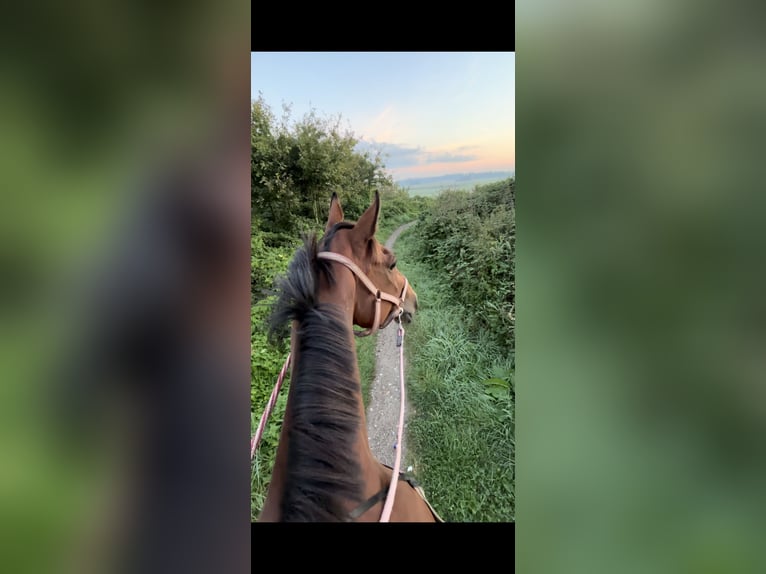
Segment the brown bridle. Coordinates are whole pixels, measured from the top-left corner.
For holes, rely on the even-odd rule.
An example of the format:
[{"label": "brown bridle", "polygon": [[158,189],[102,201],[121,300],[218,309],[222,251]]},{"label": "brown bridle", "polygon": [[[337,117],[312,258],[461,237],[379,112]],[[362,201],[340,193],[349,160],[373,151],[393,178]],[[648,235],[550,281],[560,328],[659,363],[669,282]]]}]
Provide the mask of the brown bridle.
[{"label": "brown bridle", "polygon": [[[403,311],[403,306],[408,286],[408,280],[404,276],[405,282],[400,297],[381,292],[358,266],[348,258],[335,252],[324,251],[317,254],[317,258],[335,261],[342,264],[352,271],[357,277],[376,298],[375,305],[375,312],[373,324],[371,328],[360,331],[354,331],[356,336],[367,336],[373,334],[379,329],[385,328],[395,316],[400,316]],[[380,314],[380,306],[382,299],[393,304],[393,308],[381,326],[379,326]]]}]

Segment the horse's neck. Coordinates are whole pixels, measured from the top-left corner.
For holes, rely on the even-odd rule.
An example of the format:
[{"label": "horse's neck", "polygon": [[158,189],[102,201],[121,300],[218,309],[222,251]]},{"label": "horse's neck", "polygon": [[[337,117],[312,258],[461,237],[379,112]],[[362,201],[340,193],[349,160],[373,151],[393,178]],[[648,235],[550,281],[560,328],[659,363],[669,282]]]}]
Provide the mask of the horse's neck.
[{"label": "horse's neck", "polygon": [[[284,494],[285,481],[288,471],[287,465],[290,449],[290,429],[292,422],[292,400],[296,392],[296,387],[293,383],[298,377],[299,370],[313,368],[300,359],[300,325],[293,320],[291,332],[291,347],[292,365],[291,381],[284,420],[281,432],[269,490],[260,520],[281,520],[281,501]],[[361,472],[360,480],[364,497],[368,498],[379,491],[385,484],[386,477],[381,475],[381,465],[373,456],[369,446],[364,405],[362,397],[358,365],[356,358],[356,346],[353,334],[352,316],[348,316],[348,347],[354,358],[350,366],[351,372],[339,372],[338,374],[352,377],[356,384],[353,395],[358,414],[359,425],[352,448]],[[349,512],[359,504],[349,501]],[[339,366],[340,370],[350,365]]]}]

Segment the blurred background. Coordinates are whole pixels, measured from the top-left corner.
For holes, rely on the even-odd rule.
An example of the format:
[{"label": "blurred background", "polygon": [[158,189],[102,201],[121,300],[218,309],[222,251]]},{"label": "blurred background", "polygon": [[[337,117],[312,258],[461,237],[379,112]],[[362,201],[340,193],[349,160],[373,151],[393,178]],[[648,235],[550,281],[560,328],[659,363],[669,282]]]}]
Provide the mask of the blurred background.
[{"label": "blurred background", "polygon": [[707,2],[521,1],[516,3],[517,90],[517,570],[525,573],[548,572],[763,572],[766,517],[766,351],[764,141],[766,118],[766,51],[759,7]]},{"label": "blurred background", "polygon": [[109,3],[76,1],[39,8],[21,4],[4,21],[0,54],[0,165],[2,197],[0,212],[0,454],[0,551],[4,572],[88,572],[249,571],[249,201],[249,47],[250,5],[246,2]]}]

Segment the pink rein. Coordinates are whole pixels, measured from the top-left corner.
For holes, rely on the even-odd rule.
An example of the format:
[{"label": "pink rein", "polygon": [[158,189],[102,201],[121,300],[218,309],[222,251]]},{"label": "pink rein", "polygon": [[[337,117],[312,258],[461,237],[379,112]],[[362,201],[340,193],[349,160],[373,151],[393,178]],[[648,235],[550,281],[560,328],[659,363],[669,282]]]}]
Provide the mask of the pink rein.
[{"label": "pink rein", "polygon": [[272,392],[264,412],[261,417],[259,424],[255,433],[251,440],[251,461],[254,456],[255,451],[259,444],[263,434],[267,420],[273,410],[287,370],[290,363],[291,355],[289,352],[278,377],[277,382]]},{"label": "pink rein", "polygon": [[403,353],[403,340],[404,332],[400,316],[399,327],[397,333],[397,345],[399,348],[400,363],[399,367],[400,377],[400,409],[397,436],[395,462],[392,473],[392,477],[381,517],[379,522],[389,522],[390,517],[393,507],[394,499],[400,470],[401,458],[401,444],[403,433],[403,429],[405,402],[405,389],[403,364],[404,360]]}]

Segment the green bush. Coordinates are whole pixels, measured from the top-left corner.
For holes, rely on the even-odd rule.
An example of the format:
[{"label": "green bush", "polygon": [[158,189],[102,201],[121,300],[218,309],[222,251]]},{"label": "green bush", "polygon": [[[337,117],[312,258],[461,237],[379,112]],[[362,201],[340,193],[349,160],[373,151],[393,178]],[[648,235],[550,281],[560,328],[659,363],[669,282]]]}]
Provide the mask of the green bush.
[{"label": "green bush", "polygon": [[[370,204],[374,191],[395,187],[392,178],[384,171],[380,153],[374,156],[356,151],[358,140],[351,132],[342,130],[339,117],[321,117],[313,110],[297,121],[290,120],[290,106],[284,106],[283,117],[278,120],[263,98],[259,97],[251,106],[251,199],[253,212],[260,218],[259,229],[273,234],[269,237],[273,240],[295,237],[307,227],[321,228],[326,220],[332,193],[337,192],[347,218],[355,221]],[[279,245],[274,240],[266,244]]]},{"label": "green bush", "polygon": [[293,251],[291,247],[276,248],[267,246],[265,234],[253,226],[251,233],[251,299],[253,303],[268,296],[273,286],[273,280],[278,274],[283,273],[286,269]]},{"label": "green bush", "polygon": [[423,484],[430,500],[444,519],[453,522],[474,522],[513,521],[515,516],[515,386],[512,354],[497,344],[486,330],[474,330],[463,318],[463,305],[455,300],[455,293],[446,283],[443,276],[414,257],[416,235],[407,233],[397,244],[402,270],[415,285],[422,302],[415,320],[407,329],[405,350],[408,358],[408,396],[417,415],[408,421],[408,434],[416,475]]},{"label": "green bush", "polygon": [[418,256],[430,265],[431,269],[445,278],[455,296],[466,308],[474,328],[488,331],[503,348],[510,350],[514,349],[515,237],[514,179],[477,187],[474,192],[448,191],[441,194],[429,209],[420,215],[421,222],[415,229]]}]

